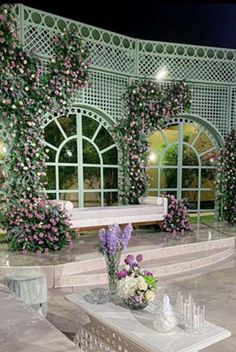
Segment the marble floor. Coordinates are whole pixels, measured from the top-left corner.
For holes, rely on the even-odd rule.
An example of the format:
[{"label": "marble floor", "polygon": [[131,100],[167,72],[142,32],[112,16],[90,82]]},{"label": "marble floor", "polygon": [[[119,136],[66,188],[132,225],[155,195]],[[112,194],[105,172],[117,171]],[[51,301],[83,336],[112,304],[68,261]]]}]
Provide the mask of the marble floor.
[{"label": "marble floor", "polygon": [[[236,352],[236,255],[226,261],[213,266],[201,270],[183,275],[162,279],[159,283],[161,290],[167,293],[174,305],[179,290],[186,295],[191,292],[195,300],[199,303],[206,305],[206,319],[231,331],[232,336],[224,340],[205,349],[206,352]],[[62,289],[49,289],[49,295],[48,320],[67,336],[71,339],[73,339],[75,332],[88,321],[86,314],[65,299],[66,295],[73,292],[73,288],[66,288]],[[181,238],[178,242],[190,243],[193,242],[209,240],[236,235],[235,228],[224,224],[203,224],[195,226],[194,234],[185,238]],[[144,244],[149,246],[155,244],[161,246],[175,245],[177,240],[164,240],[160,232],[158,237],[153,233],[148,233],[137,231],[130,245],[137,246]],[[80,239],[88,250],[88,252],[94,248],[94,236],[84,235]]]},{"label": "marble floor", "polygon": [[[97,250],[98,240],[97,231],[93,232],[86,232],[80,235],[80,237],[74,242],[74,246],[72,249],[64,248],[60,251],[56,252],[51,252],[47,254],[43,254],[38,257],[31,253],[23,254],[19,252],[13,252],[8,249],[8,244],[0,243],[0,266],[32,266],[36,265],[38,266],[62,264],[77,261],[86,255],[97,255]],[[187,233],[187,237],[181,237],[178,239],[168,239],[165,232],[156,231],[159,230],[154,227],[150,227],[135,229],[129,243],[129,247],[145,248],[146,249],[154,247],[157,248],[172,246],[179,244],[195,243],[198,242],[209,241],[236,235],[235,228],[225,223],[220,223],[216,222],[211,224],[202,223],[193,225],[194,231]]]},{"label": "marble floor", "polygon": [[[212,346],[205,349],[206,352],[236,352],[236,255],[225,261],[213,266],[183,275],[184,274],[180,274],[159,280],[160,287],[168,294],[174,305],[177,294],[180,290],[185,294],[191,292],[195,300],[206,305],[206,319],[231,331],[232,336]],[[177,240],[167,239],[164,233],[158,232],[154,229],[136,229],[128,247],[143,247],[143,248],[172,246],[181,244],[215,240],[216,239],[231,237],[236,235],[235,228],[223,223],[208,224],[202,223],[194,225],[194,231],[192,234]],[[7,246],[2,244],[0,248],[0,265],[6,265],[7,260],[9,265],[42,265],[55,264],[76,261],[87,254],[92,255],[97,252],[97,233],[87,233],[80,236],[71,252],[65,249],[57,253],[51,253],[39,257],[29,254],[25,255],[13,253],[8,250]],[[88,321],[87,316],[77,307],[65,299],[66,295],[74,291],[71,287],[68,288],[48,289],[48,312],[47,319],[57,328],[72,340],[77,330]]]},{"label": "marble floor", "polygon": [[[232,336],[224,340],[205,349],[206,352],[236,352],[236,256],[227,261],[210,269],[186,276],[180,276],[159,282],[160,287],[168,294],[173,304],[179,291],[187,295],[190,291],[197,303],[206,304],[206,319],[231,331]],[[70,287],[65,289],[53,289],[49,290],[49,306],[47,319],[68,337],[72,340],[76,331],[80,326],[85,324],[88,320],[87,316],[77,307],[65,299],[65,295],[73,292]]]}]

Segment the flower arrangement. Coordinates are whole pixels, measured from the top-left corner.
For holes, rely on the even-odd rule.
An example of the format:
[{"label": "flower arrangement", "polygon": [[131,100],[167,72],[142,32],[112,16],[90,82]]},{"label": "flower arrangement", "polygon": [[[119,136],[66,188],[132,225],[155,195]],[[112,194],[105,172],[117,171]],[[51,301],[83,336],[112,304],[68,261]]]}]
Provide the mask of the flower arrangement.
[{"label": "flower arrangement", "polygon": [[34,252],[38,254],[52,250],[58,250],[68,244],[72,247],[72,240],[76,238],[76,233],[70,227],[70,218],[60,207],[51,205],[49,201],[37,198],[32,198],[31,200],[22,198],[9,214],[9,223],[8,234],[10,241],[10,248],[13,250],[21,250],[25,253],[27,251]]},{"label": "flower arrangement", "polygon": [[171,233],[172,237],[176,237],[177,235],[177,231],[181,232],[181,236],[185,236],[185,231],[191,231],[193,230],[192,226],[189,222],[188,215],[188,211],[186,203],[183,199],[179,200],[177,200],[175,196],[168,194],[164,196],[168,198],[168,213],[165,215],[163,223],[163,227],[164,231]]},{"label": "flower arrangement", "polygon": [[109,225],[108,230],[107,230],[103,228],[99,231],[99,240],[100,238],[99,247],[99,251],[103,254],[105,254],[109,256],[113,256],[115,255],[123,249],[125,249],[127,246],[132,234],[133,228],[131,224],[129,224],[125,227],[123,231],[121,229],[119,225],[115,224],[110,226]]},{"label": "flower arrangement", "polygon": [[111,294],[115,294],[117,290],[117,274],[121,255],[121,251],[126,248],[131,237],[132,232],[133,228],[131,224],[129,224],[125,227],[123,232],[118,224],[110,225],[107,230],[103,228],[99,231],[99,250],[105,257],[107,268],[109,286]]},{"label": "flower arrangement", "polygon": [[143,258],[142,254],[138,254],[135,259],[133,255],[129,255],[124,259],[125,264],[124,269],[116,274],[119,280],[117,286],[119,295],[128,306],[133,309],[142,309],[146,307],[150,302],[154,300],[156,294],[157,288],[157,278],[154,277],[152,272],[145,270],[140,269],[140,263],[142,262]]},{"label": "flower arrangement", "polygon": [[161,84],[151,81],[141,81],[138,83],[133,83],[129,85],[125,94],[124,98],[126,105],[124,116],[118,123],[114,125],[113,131],[115,140],[117,140],[122,151],[122,158],[121,162],[122,170],[122,179],[120,191],[121,200],[125,204],[138,204],[138,198],[144,194],[148,187],[149,178],[147,173],[148,165],[148,152],[149,148],[148,137],[153,131],[162,129],[166,127],[167,122],[170,117],[176,116],[181,112],[189,110],[191,103],[191,88],[184,82]]}]

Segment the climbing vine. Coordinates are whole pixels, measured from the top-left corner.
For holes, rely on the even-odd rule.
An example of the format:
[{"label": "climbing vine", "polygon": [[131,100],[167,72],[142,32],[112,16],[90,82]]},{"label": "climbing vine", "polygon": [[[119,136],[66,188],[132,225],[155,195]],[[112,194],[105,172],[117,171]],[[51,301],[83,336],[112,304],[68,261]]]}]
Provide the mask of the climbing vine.
[{"label": "climbing vine", "polygon": [[149,148],[148,139],[149,134],[156,130],[160,130],[166,127],[169,118],[177,115],[182,112],[186,112],[190,108],[191,100],[191,90],[184,82],[161,85],[155,82],[148,81],[138,83],[138,85],[132,84],[129,86],[125,95],[126,109],[123,117],[114,127],[114,135],[120,146],[122,153],[121,166],[122,172],[122,176],[120,193],[121,199],[123,204],[134,204],[138,203],[138,198],[146,192],[149,179],[147,174],[148,166],[148,152]]},{"label": "climbing vine", "polygon": [[[18,243],[12,249],[28,249],[35,251],[51,248],[45,240],[42,246],[29,246],[27,230],[23,225],[23,221],[27,226],[27,220],[20,215],[24,209],[32,210],[37,208],[36,204],[42,204],[44,216],[40,210],[42,219],[38,218],[38,222],[48,222],[48,207],[54,207],[44,202],[47,198],[45,190],[45,163],[47,159],[47,154],[43,144],[44,137],[43,122],[44,114],[48,111],[63,109],[72,99],[74,91],[88,85],[89,79],[88,68],[91,62],[89,51],[77,33],[64,32],[52,38],[54,54],[50,61],[44,64],[37,58],[37,52],[26,53],[19,40],[16,20],[14,14],[14,8],[10,5],[5,5],[0,8],[0,115],[8,135],[6,144],[7,148],[6,166],[7,184],[4,196],[8,218],[8,232],[10,236],[11,243]],[[68,241],[60,241],[63,245],[70,240],[69,228],[65,231]],[[19,230],[24,237],[23,241],[18,240]],[[38,212],[30,215],[37,218]]]}]

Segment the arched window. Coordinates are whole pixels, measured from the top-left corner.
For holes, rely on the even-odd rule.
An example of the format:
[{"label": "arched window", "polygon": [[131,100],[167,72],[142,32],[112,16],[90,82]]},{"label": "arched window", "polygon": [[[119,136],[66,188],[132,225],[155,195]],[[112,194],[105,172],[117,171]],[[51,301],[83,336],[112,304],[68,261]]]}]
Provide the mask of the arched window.
[{"label": "arched window", "polygon": [[152,195],[167,193],[175,194],[178,198],[184,198],[189,202],[192,212],[201,211],[213,211],[215,204],[215,187],[216,165],[216,152],[218,145],[215,139],[204,127],[197,123],[187,122],[172,125],[162,131],[158,131],[152,134],[149,139],[150,145],[150,152],[149,156],[150,162],[150,167],[149,174],[151,178],[149,186],[149,194]]},{"label": "arched window", "polygon": [[92,112],[87,109],[71,108],[66,115],[54,118],[45,128],[45,140],[46,148],[49,149],[49,159],[47,163],[47,192],[50,198],[54,198],[68,200],[72,201],[75,207],[102,206],[117,205],[118,197],[118,157],[116,145],[107,129],[108,125],[107,121],[101,116]]}]

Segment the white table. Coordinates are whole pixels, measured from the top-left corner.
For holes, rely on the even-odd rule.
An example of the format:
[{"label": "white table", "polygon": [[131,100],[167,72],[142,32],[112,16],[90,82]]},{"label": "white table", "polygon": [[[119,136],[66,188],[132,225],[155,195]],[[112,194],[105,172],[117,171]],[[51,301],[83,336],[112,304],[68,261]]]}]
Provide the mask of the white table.
[{"label": "white table", "polygon": [[152,314],[156,304],[151,304],[142,311],[131,311],[123,305],[118,297],[115,299],[114,303],[108,303],[101,305],[96,305],[88,303],[84,298],[77,293],[65,296],[68,300],[76,304],[88,314],[90,322],[78,331],[76,335],[75,341],[80,348],[84,351],[109,352],[196,352],[201,350],[230,336],[230,331],[206,321],[206,329],[201,335],[191,335],[184,332],[181,328],[177,327],[169,334],[160,334],[153,328],[152,321]]},{"label": "white table", "polygon": [[21,269],[9,274],[4,277],[4,283],[19,297],[28,305],[38,313],[44,317],[46,317],[47,313],[47,284],[46,275],[42,271],[34,269]]}]

